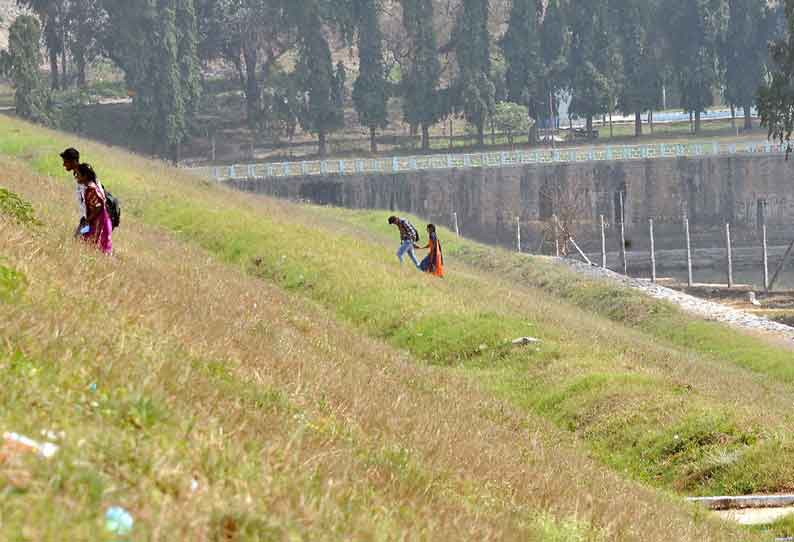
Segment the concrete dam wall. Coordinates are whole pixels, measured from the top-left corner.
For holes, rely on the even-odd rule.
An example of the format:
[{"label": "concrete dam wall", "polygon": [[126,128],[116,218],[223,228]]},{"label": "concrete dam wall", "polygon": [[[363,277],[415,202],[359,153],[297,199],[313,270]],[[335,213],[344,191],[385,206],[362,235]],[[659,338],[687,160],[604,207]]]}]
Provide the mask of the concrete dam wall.
[{"label": "concrete dam wall", "polygon": [[689,217],[695,243],[704,247],[719,246],[725,223],[732,223],[737,244],[753,244],[760,223],[765,220],[770,229],[770,243],[787,243],[794,234],[794,161],[786,161],[782,155],[765,154],[691,158],[679,158],[426,171],[376,175],[339,175],[237,180],[227,182],[242,190],[283,198],[344,207],[414,213],[429,220],[449,227],[453,211],[457,213],[462,235],[486,242],[513,246],[516,235],[516,217],[520,220],[522,237],[528,249],[535,250],[552,215],[574,211],[576,218],[575,234],[580,243],[593,251],[595,239],[600,238],[600,215],[609,223],[611,240],[619,219],[621,194],[624,200],[626,232],[637,250],[647,242],[648,219],[654,219],[658,249],[681,249],[680,239],[684,215]]}]

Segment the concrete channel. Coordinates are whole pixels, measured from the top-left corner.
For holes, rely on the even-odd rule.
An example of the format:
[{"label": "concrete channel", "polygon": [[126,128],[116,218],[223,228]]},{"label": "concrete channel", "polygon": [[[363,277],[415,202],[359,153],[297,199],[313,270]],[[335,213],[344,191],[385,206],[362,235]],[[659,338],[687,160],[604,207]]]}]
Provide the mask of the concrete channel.
[{"label": "concrete channel", "polygon": [[[686,499],[690,502],[703,505],[723,519],[733,521],[743,525],[767,525],[790,515],[794,515],[794,495],[789,494],[785,495],[760,495],[738,496],[694,497]],[[794,540],[794,538],[785,538],[778,541]]]}]

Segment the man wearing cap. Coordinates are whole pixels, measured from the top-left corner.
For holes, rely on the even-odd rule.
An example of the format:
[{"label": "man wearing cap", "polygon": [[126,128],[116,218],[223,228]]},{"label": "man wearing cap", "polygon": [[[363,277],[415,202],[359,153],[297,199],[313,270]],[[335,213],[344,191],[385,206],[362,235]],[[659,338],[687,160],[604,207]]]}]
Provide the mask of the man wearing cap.
[{"label": "man wearing cap", "polygon": [[[76,179],[78,168],[80,164],[80,154],[78,150],[73,148],[68,148],[60,154],[63,161],[63,166],[65,170],[72,173]],[[86,217],[85,192],[85,185],[77,183],[76,193],[80,209],[80,223],[75,231],[74,236],[79,237],[81,228],[87,224]]]}]

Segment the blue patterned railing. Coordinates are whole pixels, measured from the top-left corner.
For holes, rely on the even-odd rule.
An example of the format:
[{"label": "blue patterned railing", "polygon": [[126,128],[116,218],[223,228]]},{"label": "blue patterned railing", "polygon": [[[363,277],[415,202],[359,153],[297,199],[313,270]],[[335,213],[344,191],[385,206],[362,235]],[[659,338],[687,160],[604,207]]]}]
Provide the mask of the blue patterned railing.
[{"label": "blue patterned railing", "polygon": [[578,163],[583,162],[718,156],[723,155],[768,154],[785,153],[785,145],[766,141],[761,142],[727,143],[655,144],[649,145],[581,147],[558,149],[522,150],[456,154],[440,154],[409,156],[397,156],[389,158],[334,159],[306,161],[251,164],[190,168],[204,177],[222,181],[234,179],[295,177],[302,176],[370,174],[386,174],[422,170],[489,168],[534,164]]}]

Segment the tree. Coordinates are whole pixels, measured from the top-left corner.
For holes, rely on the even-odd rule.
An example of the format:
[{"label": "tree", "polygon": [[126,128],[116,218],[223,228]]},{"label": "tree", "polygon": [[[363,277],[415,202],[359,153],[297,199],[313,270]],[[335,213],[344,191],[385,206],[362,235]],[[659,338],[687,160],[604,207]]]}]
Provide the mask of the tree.
[{"label": "tree", "polygon": [[656,64],[651,45],[648,29],[654,22],[654,3],[647,0],[623,0],[620,7],[623,16],[619,19],[621,53],[623,61],[622,87],[618,102],[618,108],[624,115],[635,114],[635,137],[642,136],[642,113],[656,107],[661,90],[661,78],[659,68]]},{"label": "tree", "polygon": [[359,73],[354,85],[352,97],[361,124],[370,129],[370,148],[373,153],[377,152],[376,129],[387,127],[387,102],[388,96],[386,74],[383,56],[383,38],[379,18],[380,11],[377,0],[356,0],[355,11],[358,34]]},{"label": "tree", "polygon": [[728,0],[729,16],[727,31],[720,47],[720,56],[725,73],[725,98],[732,106],[741,106],[744,111],[744,129],[752,129],[752,117],[751,108],[755,105],[759,87],[763,84],[770,58],[768,44],[774,33],[772,13],[765,0]]},{"label": "tree", "polygon": [[[526,104],[528,113],[538,118],[542,106],[545,102],[546,86],[543,82],[543,63],[541,45],[541,37],[538,26],[538,11],[540,7],[536,0],[513,0],[506,32],[500,42],[500,46],[507,65],[505,77],[507,98],[510,102]],[[535,138],[530,134],[530,143]]]},{"label": "tree", "polygon": [[197,109],[202,90],[200,63],[198,55],[199,45],[198,16],[194,0],[177,0],[175,7],[176,11],[177,39],[177,49],[180,77],[181,93],[186,115],[191,119]]},{"label": "tree", "polygon": [[794,0],[785,0],[783,7],[787,20],[787,28],[786,37],[775,41],[771,47],[771,55],[773,63],[770,80],[759,91],[759,110],[762,126],[766,126],[770,137],[781,142],[790,140],[794,127]]},{"label": "tree", "polygon": [[402,82],[404,119],[413,126],[422,126],[422,150],[430,150],[429,128],[445,116],[445,109],[442,104],[441,94],[438,88],[441,70],[433,24],[433,0],[402,0],[403,24],[405,28],[410,49],[409,56],[409,68]]},{"label": "tree", "polygon": [[664,12],[667,16],[669,40],[676,45],[670,49],[673,54],[671,62],[680,91],[683,108],[695,116],[694,133],[700,133],[701,113],[713,104],[714,90],[718,80],[717,62],[718,58],[718,43],[723,32],[727,17],[725,0],[668,0]]},{"label": "tree", "polygon": [[539,111],[536,118],[544,118],[548,115],[548,128],[553,128],[553,119],[557,114],[558,109],[557,98],[558,93],[564,88],[567,65],[567,29],[559,0],[548,0],[540,28],[540,49],[542,69],[541,78],[541,91],[538,100]]},{"label": "tree", "polygon": [[497,129],[505,133],[508,139],[509,144],[512,145],[514,141],[514,134],[524,132],[529,129],[529,119],[528,108],[524,105],[508,102],[500,102],[496,104],[493,117],[493,121]]},{"label": "tree", "polygon": [[109,16],[106,34],[102,40],[108,55],[124,71],[126,82],[133,95],[133,127],[150,135],[154,150],[178,162],[181,143],[188,137],[190,121],[196,107],[200,91],[197,54],[198,34],[194,0],[161,0],[131,3],[126,0],[103,0]]},{"label": "tree", "polygon": [[44,87],[39,70],[41,62],[40,48],[41,28],[37,19],[32,16],[24,15],[17,18],[9,29],[9,39],[8,50],[2,53],[1,65],[3,73],[7,74],[11,79],[15,88],[15,106],[18,115],[24,118],[39,121],[47,121],[47,109],[48,95]]},{"label": "tree", "polygon": [[200,0],[201,26],[200,33],[203,38],[200,49],[204,58],[221,58],[232,64],[236,69],[242,90],[246,99],[246,115],[250,127],[254,128],[262,108],[261,99],[262,88],[267,86],[266,79],[280,58],[297,45],[296,27],[304,2],[290,2],[283,0]]},{"label": "tree", "polygon": [[484,146],[484,126],[486,120],[493,110],[495,99],[495,88],[490,79],[491,68],[490,47],[490,37],[488,29],[489,0],[463,0],[462,7],[453,35],[453,41],[459,70],[459,74],[455,89],[457,106],[469,123],[476,127],[478,144]]},{"label": "tree", "polygon": [[607,62],[610,57],[609,52],[604,48],[611,42],[602,0],[572,6],[569,15],[570,21],[571,43],[568,59],[568,83],[572,96],[570,110],[572,114],[586,118],[586,125],[588,134],[592,133],[593,117],[608,112],[610,108],[610,99],[613,94]]},{"label": "tree", "polygon": [[100,54],[99,44],[97,39],[98,31],[105,23],[105,13],[100,4],[101,0],[69,0],[65,7],[66,48],[70,52],[75,65],[77,87],[85,88],[87,81],[86,73],[88,64]]},{"label": "tree", "polygon": [[327,135],[344,125],[344,65],[339,65],[335,74],[325,28],[321,15],[321,6],[313,1],[305,10],[300,28],[299,51],[299,59],[297,73],[300,89],[303,93],[303,105],[299,119],[302,128],[317,135],[318,139],[318,154],[324,157],[327,153]]},{"label": "tree", "polygon": [[[48,53],[50,66],[51,88],[55,90],[65,88],[66,70],[65,54],[66,18],[66,0],[17,0],[18,5],[26,7],[33,11],[40,18],[45,43]],[[59,54],[62,58],[59,76]]]}]

